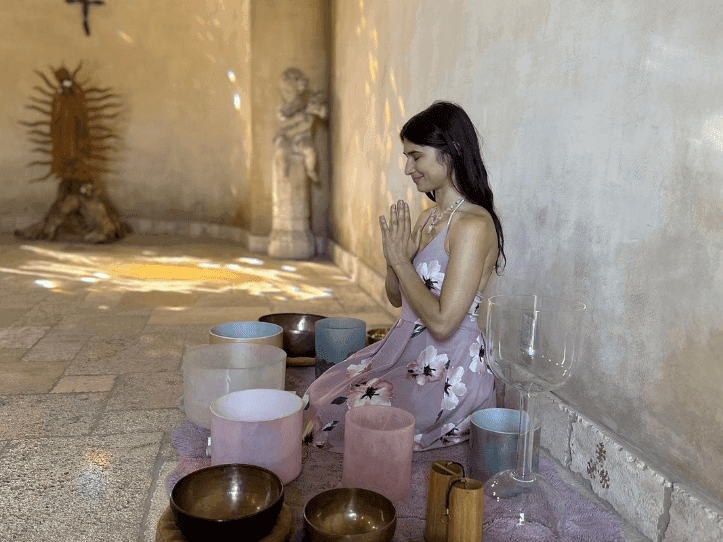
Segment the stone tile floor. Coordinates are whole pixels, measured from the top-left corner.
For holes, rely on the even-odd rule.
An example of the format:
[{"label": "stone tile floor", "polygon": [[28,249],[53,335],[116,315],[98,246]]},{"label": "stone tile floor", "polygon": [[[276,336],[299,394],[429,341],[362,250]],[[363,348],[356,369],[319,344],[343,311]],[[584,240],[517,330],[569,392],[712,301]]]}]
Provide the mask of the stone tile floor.
[{"label": "stone tile floor", "polygon": [[[19,242],[7,233],[0,235],[0,473],[0,539],[28,541],[119,541],[146,542],[155,540],[156,522],[169,503],[164,481],[176,466],[177,457],[169,436],[185,419],[178,406],[183,390],[181,364],[184,351],[207,343],[208,327],[226,321],[250,320],[272,312],[311,312],[331,316],[352,316],[364,319],[369,327],[393,323],[393,318],[329,261],[283,262],[248,253],[231,242],[137,235],[109,246]],[[633,532],[627,540],[639,540]]]}]

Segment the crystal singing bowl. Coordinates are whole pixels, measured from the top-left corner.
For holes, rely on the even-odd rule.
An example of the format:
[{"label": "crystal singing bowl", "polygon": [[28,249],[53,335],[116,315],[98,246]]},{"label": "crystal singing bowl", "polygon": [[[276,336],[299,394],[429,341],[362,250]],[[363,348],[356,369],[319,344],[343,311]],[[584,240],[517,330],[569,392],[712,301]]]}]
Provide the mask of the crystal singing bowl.
[{"label": "crystal singing bowl", "polygon": [[485,483],[485,542],[507,541],[512,530],[517,537],[539,540],[559,540],[564,534],[566,518],[564,502],[553,486],[544,478],[532,471],[533,445],[533,429],[537,424],[537,393],[559,388],[569,379],[579,354],[581,322],[586,308],[584,304],[564,299],[537,295],[519,296],[492,296],[489,301],[486,332],[488,341],[487,362],[494,374],[501,380],[520,391],[520,410],[524,414],[519,418],[530,423],[520,423],[516,468],[497,473]]},{"label": "crystal singing bowl", "polygon": [[488,365],[499,379],[516,388],[534,393],[556,389],[563,385],[571,376],[574,363],[579,353],[579,324],[585,310],[584,304],[558,298],[531,295],[527,296],[495,296],[490,298],[487,319],[487,337],[489,348]]}]

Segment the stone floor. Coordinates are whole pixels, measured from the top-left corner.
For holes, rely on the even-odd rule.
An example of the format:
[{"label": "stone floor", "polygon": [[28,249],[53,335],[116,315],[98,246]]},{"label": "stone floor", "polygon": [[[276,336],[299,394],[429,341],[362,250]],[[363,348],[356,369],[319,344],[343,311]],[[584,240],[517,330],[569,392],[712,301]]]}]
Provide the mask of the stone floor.
[{"label": "stone floor", "polygon": [[[169,502],[163,482],[176,466],[177,456],[170,441],[171,432],[185,420],[178,406],[183,389],[181,366],[184,351],[207,343],[208,327],[222,322],[248,320],[273,312],[308,312],[332,316],[352,316],[364,319],[369,327],[393,323],[393,318],[329,261],[283,262],[247,253],[230,242],[136,235],[110,246],[18,242],[8,233],[0,235],[0,472],[0,522],[3,540],[75,542],[82,541],[154,541],[157,521]],[[639,540],[633,532],[627,540]]]}]

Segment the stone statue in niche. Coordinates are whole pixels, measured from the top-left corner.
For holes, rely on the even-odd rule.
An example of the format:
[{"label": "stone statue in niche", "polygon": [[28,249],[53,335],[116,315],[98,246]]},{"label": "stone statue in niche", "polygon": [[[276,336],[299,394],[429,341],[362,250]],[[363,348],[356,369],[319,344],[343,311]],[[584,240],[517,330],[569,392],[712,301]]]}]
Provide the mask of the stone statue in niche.
[{"label": "stone statue in niche", "polygon": [[104,243],[118,240],[131,232],[131,226],[124,221],[104,190],[101,176],[109,171],[110,153],[117,149],[109,142],[120,139],[111,123],[119,115],[121,104],[118,96],[108,88],[85,87],[75,79],[81,67],[80,63],[72,74],[64,67],[52,70],[58,84],[53,83],[42,72],[36,71],[46,86],[34,86],[40,97],[30,96],[31,104],[25,107],[43,115],[42,119],[20,123],[28,128],[29,141],[35,145],[32,152],[45,154],[48,159],[32,161],[28,166],[50,166],[46,174],[29,182],[41,181],[54,177],[60,180],[55,201],[41,221],[15,233],[16,237],[35,240],[54,240],[61,239],[97,243]]},{"label": "stone statue in niche", "polygon": [[316,184],[320,182],[317,167],[317,152],[314,141],[316,124],[325,120],[328,114],[323,93],[310,91],[307,77],[298,68],[290,67],[282,73],[280,87],[283,102],[278,111],[280,126],[274,141],[276,148],[273,165],[272,213],[272,231],[270,236],[268,252],[270,256],[280,258],[301,259],[313,256],[316,246],[310,230],[310,212],[309,181]]}]

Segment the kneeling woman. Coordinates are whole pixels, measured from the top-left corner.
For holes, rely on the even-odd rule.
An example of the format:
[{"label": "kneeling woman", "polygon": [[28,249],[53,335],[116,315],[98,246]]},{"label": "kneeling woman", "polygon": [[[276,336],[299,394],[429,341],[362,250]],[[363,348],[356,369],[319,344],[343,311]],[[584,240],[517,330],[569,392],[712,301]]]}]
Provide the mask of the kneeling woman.
[{"label": "kneeling woman", "polygon": [[402,309],[401,317],[383,340],[360,351],[329,370],[312,383],[305,395],[305,442],[338,452],[343,452],[344,415],[347,409],[366,404],[389,405],[409,411],[416,417],[415,450],[426,450],[456,443],[468,437],[470,416],[477,409],[495,407],[494,378],[485,365],[485,340],[477,325],[477,314],[483,298],[482,293],[493,271],[499,272],[504,265],[503,236],[481,155],[475,126],[461,107],[447,102],[436,102],[406,122],[400,133],[406,159],[405,174],[437,205],[421,213],[412,229],[408,204],[402,200],[391,206],[389,218],[380,217],[384,255],[387,265],[386,292],[391,304]]}]

